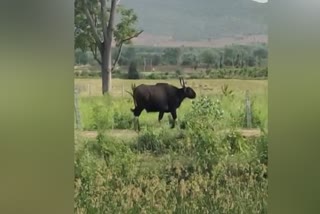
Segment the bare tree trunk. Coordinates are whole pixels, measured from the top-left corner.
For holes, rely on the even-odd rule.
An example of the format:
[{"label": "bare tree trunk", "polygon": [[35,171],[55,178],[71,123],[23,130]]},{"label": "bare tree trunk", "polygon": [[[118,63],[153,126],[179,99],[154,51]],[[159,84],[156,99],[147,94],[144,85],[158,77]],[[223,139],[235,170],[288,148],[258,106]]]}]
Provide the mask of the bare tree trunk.
[{"label": "bare tree trunk", "polygon": [[[111,56],[111,50],[108,52],[110,52],[108,55],[107,62],[107,92],[110,92],[112,88],[112,63]],[[111,49],[111,45],[110,44],[110,49]]]},{"label": "bare tree trunk", "polygon": [[102,62],[102,90],[103,94],[110,92],[112,87],[111,83],[112,79],[112,64],[111,55],[112,41],[113,29],[115,13],[116,5],[116,0],[112,0],[111,3],[110,13],[109,22],[105,32],[104,33],[104,37],[103,52],[102,57],[103,55]]},{"label": "bare tree trunk", "polygon": [[106,94],[104,93],[108,92],[108,69],[106,61],[106,58],[103,56],[101,57],[102,61],[101,69],[102,77],[102,94]]},{"label": "bare tree trunk", "polygon": [[112,70],[111,53],[109,53],[108,49],[105,49],[105,54],[101,57],[102,59],[101,71],[102,73],[102,94],[104,94],[110,92],[112,87]]},{"label": "bare tree trunk", "polygon": [[[102,74],[102,93],[104,94],[110,92],[112,87],[112,70],[111,51],[111,44],[107,45],[103,48],[105,48],[104,54],[102,57],[102,64],[101,68]],[[108,41],[107,42],[108,44]]]}]

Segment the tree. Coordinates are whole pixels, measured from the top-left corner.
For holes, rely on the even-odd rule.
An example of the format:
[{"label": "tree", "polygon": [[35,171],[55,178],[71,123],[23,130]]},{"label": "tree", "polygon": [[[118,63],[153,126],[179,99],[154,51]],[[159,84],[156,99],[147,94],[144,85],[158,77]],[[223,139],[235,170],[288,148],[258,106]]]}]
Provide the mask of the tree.
[{"label": "tree", "polygon": [[163,58],[166,62],[167,63],[171,65],[178,65],[180,56],[181,54],[181,49],[179,48],[167,48],[164,50],[163,57]]},{"label": "tree", "polygon": [[267,48],[259,47],[260,48],[256,48],[253,52],[253,54],[255,57],[259,57],[261,60],[261,58],[264,59],[268,57],[268,52]]},{"label": "tree", "polygon": [[196,63],[197,59],[195,55],[193,53],[189,52],[190,53],[186,53],[182,55],[181,60],[181,65],[184,66],[196,66]]},{"label": "tree", "polygon": [[236,47],[232,46],[228,46],[230,47],[225,47],[224,52],[224,64],[227,66],[234,66],[234,62],[236,55]]},{"label": "tree", "polygon": [[256,61],[256,65],[261,66],[262,60],[262,59],[266,59],[268,56],[268,51],[267,49],[263,47],[258,47],[260,48],[256,48],[253,52],[253,56],[255,57]]},{"label": "tree", "polygon": [[[75,41],[75,48],[79,48],[83,50],[89,49],[93,53],[94,59],[98,62],[101,67],[102,81],[102,93],[111,92],[111,81],[112,73],[120,57],[123,44],[129,44],[131,39],[139,36],[143,32],[142,30],[138,32],[134,27],[134,25],[137,21],[137,17],[132,9],[127,9],[120,5],[119,4],[120,0],[75,0],[75,26],[76,30]],[[112,43],[113,39],[116,43],[116,47],[118,48],[118,52],[114,60],[112,62]],[[121,17],[119,22],[115,25],[115,17],[116,13],[120,13]],[[110,2],[110,7],[107,7],[107,2]]]},{"label": "tree", "polygon": [[76,49],[74,53],[75,55],[75,63],[79,65],[82,64],[80,65],[84,65],[88,63],[89,61],[87,53],[79,49]]},{"label": "tree", "polygon": [[152,61],[154,66],[158,66],[161,62],[161,56],[157,54],[153,54],[152,57]]},{"label": "tree", "polygon": [[217,61],[218,57],[217,53],[209,50],[205,50],[205,51],[201,53],[200,57],[202,62],[206,64],[208,68],[211,66]]}]

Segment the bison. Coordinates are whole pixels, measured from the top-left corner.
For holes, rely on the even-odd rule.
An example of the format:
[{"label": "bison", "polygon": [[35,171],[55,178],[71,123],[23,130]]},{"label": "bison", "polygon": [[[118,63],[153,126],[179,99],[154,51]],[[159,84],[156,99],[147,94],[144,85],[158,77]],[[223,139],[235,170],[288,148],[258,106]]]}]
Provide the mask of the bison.
[{"label": "bison", "polygon": [[132,93],[130,93],[133,97],[135,108],[130,110],[133,112],[135,119],[135,128],[137,123],[138,127],[138,131],[140,131],[139,117],[142,111],[146,109],[146,112],[159,112],[158,119],[159,123],[162,120],[164,113],[171,113],[173,120],[171,128],[175,128],[175,121],[177,117],[176,109],[179,108],[182,102],[185,98],[194,99],[196,96],[196,92],[190,87],[186,87],[186,82],[180,77],[180,83],[183,88],[178,88],[174,86],[167,83],[158,83],[154,85],[150,85],[142,84],[136,87],[132,84]]}]

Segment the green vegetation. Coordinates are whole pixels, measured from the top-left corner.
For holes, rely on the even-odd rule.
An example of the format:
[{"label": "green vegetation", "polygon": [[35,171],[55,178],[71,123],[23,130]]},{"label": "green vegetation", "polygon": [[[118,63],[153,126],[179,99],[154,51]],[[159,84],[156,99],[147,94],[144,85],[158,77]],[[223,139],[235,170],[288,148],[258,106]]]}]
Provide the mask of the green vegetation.
[{"label": "green vegetation", "polygon": [[[268,68],[224,68],[222,69],[209,69],[201,70],[197,72],[189,72],[184,74],[185,78],[198,79],[267,79],[268,75]],[[166,80],[174,78],[178,78],[182,73],[180,70],[163,72],[159,71],[151,72],[139,72],[136,70],[130,70],[133,72],[125,71],[118,71],[113,73],[112,76],[113,78],[128,79],[154,79],[152,80],[159,79]],[[96,78],[101,77],[101,72],[91,71],[88,69],[83,69],[75,72],[76,78]]]},{"label": "green vegetation", "polygon": [[[188,85],[193,86],[199,96],[194,100],[185,100],[178,111],[177,128],[169,129],[169,120],[166,115],[160,125],[157,120],[157,114],[143,112],[140,118],[140,122],[142,130],[139,134],[129,130],[133,127],[132,121],[133,117],[129,109],[133,107],[133,101],[129,94],[120,95],[122,90],[120,86],[125,84],[128,91],[132,82],[139,84],[143,80],[114,80],[115,88],[110,96],[95,96],[98,92],[94,93],[94,80],[82,79],[75,82],[77,88],[83,85],[92,84],[92,96],[86,96],[86,92],[80,91],[79,104],[84,129],[88,131],[97,131],[97,136],[89,137],[80,132],[76,132],[75,155],[75,213],[257,213],[267,213],[267,162],[268,158],[267,97],[265,81],[217,80],[189,80]],[[245,103],[244,99],[246,90],[250,90],[252,105],[253,127],[261,131],[261,135],[244,135],[241,130],[245,127]],[[206,84],[210,89],[205,93],[200,91]],[[159,80],[144,80],[145,83],[159,82]],[[168,82],[178,85],[178,80],[168,80]],[[118,136],[113,135],[120,129],[124,130]]]},{"label": "green vegetation", "polygon": [[[141,47],[135,47],[131,46],[123,48],[123,52],[119,60],[118,67],[112,74],[114,78],[128,78],[128,72],[130,64],[135,67],[139,74],[139,77],[145,79],[166,79],[175,78],[184,73],[187,78],[227,78],[250,79],[264,79],[268,77],[268,50],[266,44],[258,44],[254,45],[233,45],[222,48],[163,48]],[[98,66],[94,63],[93,56],[88,52],[82,52],[78,50],[75,53],[75,63],[78,65],[86,65],[86,69],[80,66],[79,69],[75,69],[75,76],[85,78],[96,77],[100,77],[101,73]],[[136,72],[134,78],[138,77]]]}]

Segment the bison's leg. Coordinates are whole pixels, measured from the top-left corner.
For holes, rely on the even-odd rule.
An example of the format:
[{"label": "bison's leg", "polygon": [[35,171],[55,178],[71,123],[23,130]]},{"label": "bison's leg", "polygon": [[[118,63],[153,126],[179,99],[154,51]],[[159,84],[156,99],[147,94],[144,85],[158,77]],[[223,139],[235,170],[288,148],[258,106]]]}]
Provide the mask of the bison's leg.
[{"label": "bison's leg", "polygon": [[136,130],[140,131],[140,128],[139,119],[140,118],[136,117],[134,119],[134,130]]},{"label": "bison's leg", "polygon": [[136,125],[138,129],[139,132],[140,130],[139,117],[141,113],[143,110],[143,108],[140,108],[136,107],[133,111],[135,117],[134,120],[134,128],[136,131]]},{"label": "bison's leg", "polygon": [[165,113],[160,111],[158,117],[159,126],[161,126],[161,121],[164,115],[164,114]]},{"label": "bison's leg", "polygon": [[162,119],[164,115],[164,112],[159,112],[158,118],[159,124]]},{"label": "bison's leg", "polygon": [[171,114],[173,119],[171,128],[174,128],[175,127],[175,123],[177,116],[176,109],[175,109],[171,111]]}]

